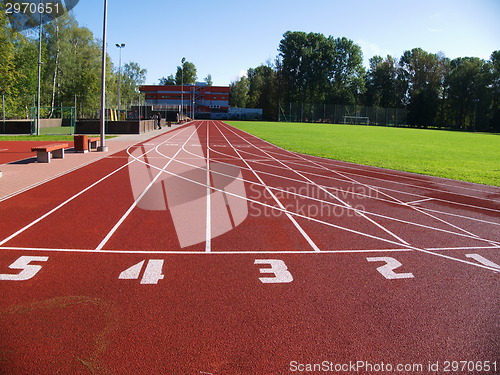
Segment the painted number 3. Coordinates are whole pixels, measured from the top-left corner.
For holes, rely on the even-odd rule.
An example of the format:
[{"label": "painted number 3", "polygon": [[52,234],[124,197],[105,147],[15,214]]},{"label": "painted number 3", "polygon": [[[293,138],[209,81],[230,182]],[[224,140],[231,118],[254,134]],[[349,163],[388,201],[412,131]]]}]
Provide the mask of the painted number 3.
[{"label": "painted number 3", "polygon": [[22,256],[9,266],[10,269],[17,270],[22,270],[16,274],[0,274],[0,281],[4,280],[9,281],[23,281],[28,280],[35,276],[40,270],[43,267],[39,265],[33,265],[29,263],[34,262],[45,262],[50,258],[43,256],[38,257],[34,256]]},{"label": "painted number 3", "polygon": [[254,264],[263,264],[270,265],[270,268],[260,268],[260,274],[271,274],[275,276],[269,277],[260,277],[259,280],[263,283],[289,283],[293,281],[293,276],[288,270],[286,264],[282,260],[270,259],[256,259]]}]

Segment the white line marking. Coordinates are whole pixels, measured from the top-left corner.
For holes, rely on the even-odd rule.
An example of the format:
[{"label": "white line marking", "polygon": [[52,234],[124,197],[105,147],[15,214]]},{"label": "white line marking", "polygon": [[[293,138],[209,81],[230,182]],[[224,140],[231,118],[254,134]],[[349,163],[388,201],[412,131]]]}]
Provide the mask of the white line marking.
[{"label": "white line marking", "polygon": [[[428,229],[466,238],[472,238],[478,240],[477,235],[471,235],[454,232],[447,230],[433,227],[379,214],[369,211],[363,210],[362,212],[366,214],[397,222]],[[349,209],[354,211],[352,207],[347,207],[317,198],[304,195],[291,191],[285,190],[243,179],[237,178],[245,183],[246,183],[271,189],[276,191],[319,202],[323,204]],[[285,177],[267,172],[259,171],[262,174],[289,180],[303,184],[310,185],[309,183],[304,181]],[[405,203],[398,200],[397,203],[392,197],[391,200],[386,200],[378,198],[372,198],[398,206],[409,208]],[[203,157],[183,149],[188,153],[194,156],[196,158],[182,158],[185,160],[199,160]],[[178,159],[176,162],[193,167],[198,167]],[[216,171],[212,171],[212,173],[228,177],[233,177]],[[481,240],[493,244],[495,241],[484,239],[479,239]],[[250,168],[246,168],[242,166],[239,168],[252,172]],[[158,153],[166,158],[170,158],[170,157],[159,152]],[[371,198],[369,195],[361,195],[362,197]],[[234,159],[240,161],[238,157],[230,156]],[[223,163],[232,167],[234,164]],[[274,167],[278,169],[284,169],[284,168],[277,166]],[[359,196],[360,194],[356,193],[352,193]],[[369,186],[368,186],[372,190],[376,190]],[[340,189],[335,189],[339,191],[344,191]],[[324,187],[328,189],[332,187]],[[384,195],[388,195],[384,193],[380,193]],[[490,224],[500,225],[495,223]],[[472,217],[471,220],[475,220]],[[216,152],[218,151],[210,150]]]},{"label": "white line marking", "polygon": [[295,170],[283,162],[269,154],[267,151],[261,150],[255,145],[249,141],[245,139],[230,129],[227,129],[242,139],[252,146],[269,156],[289,170],[295,173],[312,185],[322,190],[328,195],[342,203],[343,207],[345,207],[353,210],[365,219],[369,221],[376,226],[387,233],[398,241],[404,244],[409,245],[409,243],[371,218],[367,216],[361,211],[353,207],[349,204],[330,192],[322,186],[313,181],[301,173]]},{"label": "white line marking", "polygon": [[[330,169],[321,164],[333,164],[334,168],[340,166],[335,164],[336,161],[332,160],[291,151],[282,148],[239,129],[237,130],[261,141],[289,154],[292,154],[294,157],[301,156],[304,161],[321,165],[325,169]],[[414,187],[419,189],[430,190],[434,192],[441,192],[461,196],[470,197],[475,199],[495,202],[498,200],[478,197],[476,196],[449,192],[448,190],[439,190],[439,189],[423,187],[418,185],[412,185],[396,181],[391,181],[386,179],[367,176],[346,172],[343,173],[347,174],[351,174],[356,176],[384,182],[388,182],[405,186]],[[359,168],[359,165],[353,163],[343,162],[339,162],[342,163],[341,167],[351,169],[362,171],[369,171],[401,178],[401,177],[415,180],[421,182],[421,180],[410,176],[406,177],[399,174],[392,174],[380,171],[380,168],[372,167]],[[435,198],[435,201],[443,202],[486,210],[500,212],[500,210],[491,209],[484,207],[470,205],[442,199]],[[380,190],[386,190],[407,195],[424,198],[428,197],[417,194],[389,188],[377,187]],[[485,190],[473,189],[457,186],[455,187],[468,190],[474,190],[485,194]],[[343,181],[332,177],[317,175],[321,177],[334,180]],[[317,159],[319,162],[313,162],[308,158]],[[358,166],[356,168],[350,167],[346,164]],[[241,150],[242,152],[249,153],[253,155],[258,155],[256,154]],[[305,171],[302,173],[307,173],[312,175],[316,174]],[[445,183],[439,183],[438,184],[447,186]],[[365,183],[366,186],[373,186]],[[410,173],[408,172],[398,172],[401,173]],[[429,176],[438,179],[438,177]],[[275,153],[279,155],[283,154]]]},{"label": "white line marking", "polygon": [[[345,190],[329,186],[321,185],[323,188],[333,190],[342,194],[350,194],[358,197],[369,198],[393,204],[404,205],[408,205],[401,201],[396,202],[393,198],[389,200],[378,197],[374,197],[352,191]],[[390,195],[383,193],[383,190],[416,197],[428,198],[417,194],[399,191],[393,189],[378,187],[367,184],[361,184],[388,197],[392,197]],[[479,210],[496,211],[500,212],[500,210],[496,210],[484,207],[466,204],[445,200],[433,198],[435,202],[443,202],[449,204],[457,205],[465,207],[470,207]],[[329,176],[326,176],[308,171],[300,171],[300,172],[311,176],[315,176],[334,181],[346,182],[345,178],[352,180],[352,178],[346,176],[342,179]],[[443,211],[434,210],[424,207],[420,207],[421,210],[432,211],[438,213],[442,213],[446,215],[458,216],[472,221],[487,222],[476,218],[453,214]],[[276,165],[269,165],[270,160],[245,159],[267,167],[273,167],[276,169],[286,169]],[[331,170],[320,163],[313,162],[306,159],[302,158],[306,163],[313,163],[313,165],[306,166],[309,168],[327,170]],[[285,176],[279,176],[283,179],[295,182],[305,182]],[[233,156],[211,149],[216,153],[234,159],[238,159]],[[277,177],[278,175],[263,171],[258,171],[259,173]],[[257,154],[242,150],[242,152],[255,156],[261,156]],[[304,167],[307,167],[303,164],[291,161],[290,163],[298,164]],[[484,198],[472,197],[481,200],[489,200]],[[500,223],[491,223],[495,225],[500,225]],[[314,164],[321,166],[316,168]]]},{"label": "white line marking", "polygon": [[[410,172],[398,171],[391,170],[387,168],[383,168],[370,166],[363,166],[359,164],[334,160],[296,152],[293,154],[303,156],[304,160],[311,161],[308,159],[316,159],[319,164],[324,164],[328,166],[337,168],[339,167],[356,171],[368,172],[374,172],[378,174],[383,175],[411,180],[418,182],[422,182],[422,179]],[[433,183],[447,188],[443,190],[432,188],[421,187],[417,185],[413,185],[396,181],[390,181],[389,182],[401,184],[408,186],[426,189],[429,190],[449,193],[449,181],[456,181],[445,178],[434,176],[427,176],[439,181],[445,181],[443,182],[439,182],[433,181]],[[484,193],[488,191],[484,190],[485,186],[474,183],[462,181],[457,181],[457,182],[474,186],[481,187],[482,189],[464,186],[452,186],[458,189],[474,191]],[[276,149],[289,153],[290,151],[282,148],[262,139],[258,139]],[[384,181],[388,181],[386,178],[369,177],[369,178]],[[282,155],[280,153],[273,151],[269,151],[278,155]],[[345,173],[361,176],[362,175],[346,172]],[[239,129],[239,131],[251,135],[251,134]],[[470,197],[476,197],[472,195],[463,195]],[[464,194],[456,194],[460,196]],[[493,198],[492,201],[496,201]]]},{"label": "white line marking", "polygon": [[210,185],[211,187],[210,174],[210,161],[209,138],[209,124],[207,121],[207,138],[206,143],[207,147],[206,154],[206,182],[207,186],[206,191],[206,242],[205,251],[210,253],[211,249],[211,192]]},{"label": "white line marking", "polygon": [[[139,202],[145,195],[158,179],[169,165],[182,150],[180,147],[175,154],[158,173],[145,189],[138,197],[125,213],[118,221],[103,239],[95,249],[96,251],[100,251],[105,245],[129,215]],[[185,143],[187,143],[196,132],[197,130],[196,128],[191,135]],[[136,160],[140,160],[135,156],[133,155],[127,150],[130,156]],[[158,150],[157,149],[161,143],[156,146],[154,150]]]},{"label": "white line marking", "polygon": [[[61,208],[81,195],[100,183],[126,167],[130,164],[136,160],[133,160],[122,166],[118,168],[102,178],[87,187],[71,197],[40,217],[11,235],[0,242],[0,246],[4,244],[17,236],[33,226]],[[152,151],[153,149],[152,149],[140,156],[143,156]],[[170,139],[181,133],[177,133],[168,139]],[[129,149],[136,146],[134,145],[129,147]],[[182,133],[185,129],[182,129],[181,132]]]},{"label": "white line marking", "polygon": [[496,268],[500,270],[500,265],[497,264],[489,260],[478,254],[466,254],[465,256],[469,258],[473,259],[481,263],[482,264],[487,266]]},{"label": "white line marking", "polygon": [[240,153],[232,144],[222,132],[219,127],[215,124],[216,127],[220,133],[224,138],[229,145],[231,146],[241,159],[253,173],[264,187],[270,193],[272,197],[293,224],[309,244],[316,252],[320,251],[319,247],[313,241],[300,225],[290,214],[285,208],[281,202],[271,190],[263,181],[259,175],[255,172],[247,162],[241,155]]},{"label": "white line marking", "polygon": [[405,203],[408,205],[412,205],[423,202],[432,200],[435,198],[425,198],[427,199],[422,199],[414,201],[408,202]]},{"label": "white line marking", "polygon": [[[419,208],[402,201],[386,193],[382,192],[378,189],[366,184],[362,183],[335,170],[328,168],[317,163],[312,161],[309,162],[321,167],[326,170],[330,171],[344,178],[349,180],[354,183],[367,187],[373,190],[379,194],[382,194],[390,198],[403,206],[410,207],[414,210],[422,214],[426,215],[430,217],[462,232],[476,239],[487,242],[494,245],[498,245],[500,244],[496,241],[485,239],[473,233],[433,215],[427,212],[420,210]],[[432,198],[426,198],[423,200],[434,199]],[[306,161],[308,159],[302,158]],[[289,153],[293,154],[290,150]]]}]

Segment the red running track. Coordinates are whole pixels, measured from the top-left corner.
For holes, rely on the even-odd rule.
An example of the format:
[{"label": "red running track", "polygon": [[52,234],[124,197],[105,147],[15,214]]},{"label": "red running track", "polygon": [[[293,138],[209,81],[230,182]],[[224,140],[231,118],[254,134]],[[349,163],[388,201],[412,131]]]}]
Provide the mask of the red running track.
[{"label": "red running track", "polygon": [[141,374],[145,373],[166,374],[413,373],[446,374],[456,366],[463,366],[457,373],[494,373],[500,371],[498,314],[500,257],[500,188],[491,187],[356,165],[289,152],[218,121],[197,121],[147,141],[0,202],[0,374]]}]

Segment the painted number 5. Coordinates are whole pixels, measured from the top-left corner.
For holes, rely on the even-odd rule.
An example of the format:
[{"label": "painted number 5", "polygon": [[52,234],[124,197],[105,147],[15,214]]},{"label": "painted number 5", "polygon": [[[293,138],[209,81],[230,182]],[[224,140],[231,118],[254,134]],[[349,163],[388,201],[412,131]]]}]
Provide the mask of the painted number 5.
[{"label": "painted number 5", "polygon": [[10,269],[19,269],[22,271],[17,274],[0,274],[0,280],[13,281],[21,281],[28,280],[35,276],[40,270],[43,267],[39,265],[30,265],[29,263],[34,261],[39,262],[44,262],[48,260],[48,257],[42,256],[43,257],[27,256],[22,256],[9,266]]},{"label": "painted number 5", "polygon": [[288,270],[286,264],[282,260],[270,259],[256,259],[254,264],[266,264],[271,266],[271,268],[261,268],[259,273],[266,274],[273,274],[273,277],[262,277],[258,279],[263,283],[289,283],[293,281],[293,277]]}]

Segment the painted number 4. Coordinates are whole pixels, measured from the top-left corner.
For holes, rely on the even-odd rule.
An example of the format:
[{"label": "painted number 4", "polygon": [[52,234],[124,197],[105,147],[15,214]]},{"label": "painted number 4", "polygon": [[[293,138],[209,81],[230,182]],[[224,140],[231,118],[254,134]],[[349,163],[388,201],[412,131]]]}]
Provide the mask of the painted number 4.
[{"label": "painted number 4", "polygon": [[[157,284],[159,280],[164,278],[162,271],[164,260],[152,259],[148,261],[148,262],[144,271],[140,284]],[[139,279],[142,270],[145,262],[145,259],[120,273],[119,279]]]},{"label": "painted number 4", "polygon": [[0,274],[0,281],[23,281],[28,280],[32,278],[41,270],[42,266],[30,264],[32,262],[46,262],[49,258],[45,256],[35,257],[37,256],[22,256],[9,266],[10,269],[17,270],[22,270],[16,274]]}]

